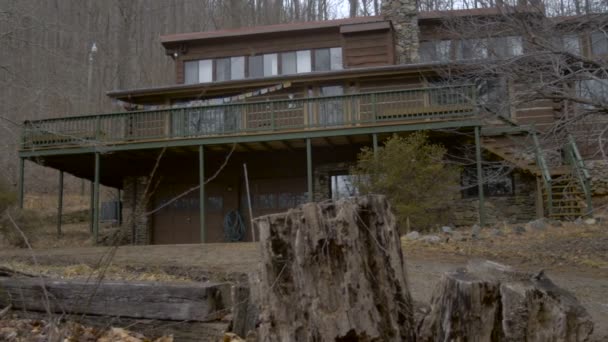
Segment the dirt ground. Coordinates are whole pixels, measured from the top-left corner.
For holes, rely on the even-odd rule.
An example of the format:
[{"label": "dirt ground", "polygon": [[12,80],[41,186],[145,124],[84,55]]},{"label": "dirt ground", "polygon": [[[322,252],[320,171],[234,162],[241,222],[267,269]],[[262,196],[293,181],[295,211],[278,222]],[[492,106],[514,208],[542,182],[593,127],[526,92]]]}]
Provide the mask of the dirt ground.
[{"label": "dirt ground", "polygon": [[[595,323],[594,341],[608,341],[608,229],[605,224],[563,224],[559,226],[548,225],[542,229],[524,226],[525,232],[516,233],[515,226],[504,226],[496,228],[501,232],[484,228],[477,239],[473,239],[469,230],[456,230],[450,234],[436,233],[440,242],[428,243],[423,241],[403,239],[403,245],[408,271],[408,278],[413,298],[418,301],[428,302],[434,286],[444,272],[465,266],[468,260],[475,258],[486,258],[529,271],[545,270],[547,275],[558,285],[573,292],[590,313]],[[176,281],[191,280],[236,280],[257,269],[259,258],[258,245],[253,243],[175,245],[107,247],[89,247],[87,232],[89,226],[82,224],[66,229],[66,237],[59,239],[53,236],[51,227],[44,238],[34,242],[36,259],[39,265],[33,265],[31,251],[23,249],[1,248],[0,253],[0,266],[9,267],[27,272],[41,272],[49,276],[64,277],[88,276],[101,266],[107,266],[106,276],[110,278]],[[68,236],[70,231],[83,240],[69,242],[81,247],[67,247],[63,239],[78,239]]]}]

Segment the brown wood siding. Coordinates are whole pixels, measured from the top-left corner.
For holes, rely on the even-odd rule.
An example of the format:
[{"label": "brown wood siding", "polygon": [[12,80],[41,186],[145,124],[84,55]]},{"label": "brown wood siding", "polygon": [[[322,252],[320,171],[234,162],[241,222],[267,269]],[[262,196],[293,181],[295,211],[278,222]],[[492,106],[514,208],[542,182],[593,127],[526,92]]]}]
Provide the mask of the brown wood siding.
[{"label": "brown wood siding", "polygon": [[193,45],[188,47],[188,52],[180,57],[176,60],[177,67],[176,74],[177,83],[184,83],[183,66],[185,61],[236,56],[248,56],[289,51],[306,50],[311,49],[322,48],[341,47],[341,36],[337,29],[329,31],[325,31],[314,34],[301,35],[303,34],[282,35],[271,39],[267,38],[253,38],[245,39],[241,38],[228,41],[218,41],[215,43],[208,43],[204,45]]},{"label": "brown wood siding", "polygon": [[388,65],[394,64],[394,47],[392,43],[392,34],[390,30],[379,31],[344,34],[343,58],[346,68],[366,67]]}]

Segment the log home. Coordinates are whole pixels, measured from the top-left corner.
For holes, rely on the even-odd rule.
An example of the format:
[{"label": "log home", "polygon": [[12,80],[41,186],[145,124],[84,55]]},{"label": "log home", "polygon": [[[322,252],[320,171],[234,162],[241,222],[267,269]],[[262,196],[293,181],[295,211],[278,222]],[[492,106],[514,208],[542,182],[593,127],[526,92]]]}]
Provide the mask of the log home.
[{"label": "log home", "polygon": [[[444,82],[438,68],[449,64],[455,73],[466,73],[476,59],[488,58],[489,49],[475,46],[473,41],[451,40],[438,30],[444,13],[417,13],[414,2],[385,1],[384,16],[343,19],[169,35],[160,37],[167,56],[175,62],[175,84],[159,87],[110,91],[107,95],[124,106],[125,112],[56,118],[25,122],[22,140],[20,193],[23,200],[23,169],[26,159],[94,182],[92,201],[94,235],[99,233],[99,184],[122,189],[123,227],[132,243],[147,244],[247,241],[253,239],[249,224],[249,197],[254,217],[286,210],[301,203],[352,195],[347,174],[362,147],[369,146],[376,150],[389,135],[426,130],[433,140],[448,146],[472,145],[471,164],[463,168],[463,198],[456,200],[446,223],[462,224],[527,221],[539,216],[574,217],[590,211],[588,175],[573,138],[564,148],[564,158],[556,168],[550,168],[531,124],[550,125],[555,118],[553,103],[527,108],[492,110],[485,105],[488,98],[507,98],[515,85],[493,80],[481,85]],[[519,55],[525,48],[521,37],[504,35],[492,41],[500,57]],[[556,196],[554,178],[570,174],[577,184],[576,200]],[[452,15],[492,16],[498,13],[496,9],[469,11],[452,11]],[[491,164],[482,164],[482,160],[506,160],[511,167],[506,173]],[[515,154],[514,141],[521,147]],[[245,163],[249,177],[243,176]],[[252,195],[247,196],[247,181]]]}]

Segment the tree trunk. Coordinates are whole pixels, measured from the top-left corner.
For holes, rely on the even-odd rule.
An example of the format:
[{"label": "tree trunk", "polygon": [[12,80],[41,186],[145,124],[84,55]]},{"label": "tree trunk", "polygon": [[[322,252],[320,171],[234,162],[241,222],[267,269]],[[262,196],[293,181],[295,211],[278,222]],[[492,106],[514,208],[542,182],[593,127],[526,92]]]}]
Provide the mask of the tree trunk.
[{"label": "tree trunk", "polygon": [[258,334],[260,341],[333,341],[352,340],[413,341],[415,330],[413,323],[412,304],[406,281],[404,264],[398,231],[388,203],[384,196],[367,196],[340,200],[336,202],[308,203],[284,213],[265,216],[255,220],[255,225],[259,231],[262,251],[262,269],[260,276],[259,292],[262,304]]},{"label": "tree trunk", "polygon": [[471,262],[466,269],[444,274],[432,298],[430,311],[419,324],[418,341],[586,341],[593,330],[593,323],[586,311],[572,294],[556,286],[541,272],[535,275],[514,271],[506,266],[487,261]]}]

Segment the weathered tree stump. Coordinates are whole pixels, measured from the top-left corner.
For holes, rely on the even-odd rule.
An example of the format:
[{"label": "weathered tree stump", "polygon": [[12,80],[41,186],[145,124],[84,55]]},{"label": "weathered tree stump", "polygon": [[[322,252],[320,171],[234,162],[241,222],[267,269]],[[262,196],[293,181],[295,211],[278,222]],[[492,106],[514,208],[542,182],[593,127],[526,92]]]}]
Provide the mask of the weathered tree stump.
[{"label": "weathered tree stump", "polygon": [[411,300],[407,285],[404,264],[398,231],[388,203],[383,196],[367,196],[340,200],[335,202],[309,203],[284,213],[265,216],[257,219],[255,224],[260,234],[262,254],[262,267],[259,290],[261,309],[258,337],[260,341],[412,341],[415,337]]},{"label": "weathered tree stump", "polygon": [[468,264],[467,268],[444,274],[431,300],[431,311],[420,321],[418,337],[419,341],[586,341],[593,330],[593,323],[586,311],[572,294],[558,287],[541,272],[536,275],[515,271],[506,266],[488,261],[475,261]]}]

